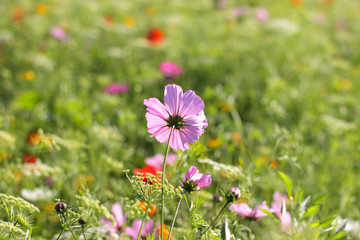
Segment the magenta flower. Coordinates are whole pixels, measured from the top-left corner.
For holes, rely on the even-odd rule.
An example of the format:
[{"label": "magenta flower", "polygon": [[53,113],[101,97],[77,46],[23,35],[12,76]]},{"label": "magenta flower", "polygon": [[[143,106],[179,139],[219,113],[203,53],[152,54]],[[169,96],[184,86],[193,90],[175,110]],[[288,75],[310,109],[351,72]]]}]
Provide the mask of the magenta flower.
[{"label": "magenta flower", "polygon": [[164,75],[167,81],[168,80],[174,80],[175,78],[183,73],[183,69],[180,67],[175,63],[169,61],[165,61],[161,63],[159,67],[160,70]]},{"label": "magenta flower", "polygon": [[[134,240],[136,240],[141,227],[142,221],[141,219],[137,219],[132,222],[132,226],[130,228],[129,226],[125,227],[125,234],[130,237]],[[154,224],[153,219],[149,219],[151,220],[145,222],[142,230],[140,236],[145,238],[146,236],[151,235],[152,235],[153,231],[153,228]]]},{"label": "magenta flower", "polygon": [[61,27],[57,26],[55,26],[50,29],[50,33],[52,36],[60,41],[65,42],[69,39],[69,37],[65,30]]},{"label": "magenta flower", "polygon": [[105,231],[105,232],[109,233],[110,236],[113,237],[117,236],[121,231],[121,228],[123,224],[124,224],[126,220],[126,216],[123,213],[121,205],[118,203],[116,203],[112,205],[112,211],[115,221],[115,226],[112,220],[106,218],[102,218],[100,219],[100,223],[102,224]]},{"label": "magenta flower", "polygon": [[291,217],[290,213],[286,211],[286,206],[285,201],[289,199],[288,198],[287,194],[282,194],[279,192],[275,192],[273,196],[274,201],[273,201],[271,205],[272,207],[270,211],[276,215],[280,221],[282,229],[284,232],[288,231],[290,226],[291,226]]},{"label": "magenta flower", "polygon": [[269,15],[268,11],[264,8],[256,8],[255,13],[255,17],[258,21],[263,22],[267,21],[269,17]]},{"label": "magenta flower", "polygon": [[[151,166],[155,168],[162,169],[162,167],[164,159],[164,155],[162,154],[157,154],[152,157],[146,158],[145,161],[146,165]],[[173,165],[176,161],[177,159],[177,155],[173,153],[169,153],[171,154],[168,154],[166,165],[169,166]]]},{"label": "magenta flower", "polygon": [[232,204],[230,207],[230,210],[235,212],[244,217],[252,219],[262,218],[268,215],[262,211],[260,210],[263,209],[269,210],[269,209],[266,204],[266,201],[263,201],[263,203],[259,205],[258,205],[253,209],[252,209],[245,203]]},{"label": "magenta flower", "polygon": [[231,10],[233,11],[231,13],[233,17],[239,17],[243,16],[247,14],[248,10],[246,7],[237,7]]},{"label": "magenta flower", "polygon": [[167,142],[169,138],[171,130],[174,126],[174,131],[169,143],[171,148],[184,151],[189,147],[188,142],[196,142],[203,133],[205,128],[208,126],[206,117],[203,110],[204,108],[204,102],[200,97],[196,95],[194,91],[189,90],[184,93],[181,87],[175,84],[172,84],[165,86],[164,97],[165,106],[156,98],[144,99],[144,104],[147,108],[146,116],[147,122],[148,132],[152,134],[150,137],[154,137],[161,143]]},{"label": "magenta flower", "polygon": [[111,83],[113,84],[108,85],[104,90],[105,93],[110,94],[120,94],[126,92],[130,89],[129,85],[126,83],[121,84],[115,83]]},{"label": "magenta flower", "polygon": [[184,189],[188,192],[190,193],[195,190],[199,190],[210,186],[212,180],[210,174],[208,173],[207,172],[204,176],[195,166],[191,166],[193,167],[190,167],[184,177],[184,179],[182,183],[181,184]]}]

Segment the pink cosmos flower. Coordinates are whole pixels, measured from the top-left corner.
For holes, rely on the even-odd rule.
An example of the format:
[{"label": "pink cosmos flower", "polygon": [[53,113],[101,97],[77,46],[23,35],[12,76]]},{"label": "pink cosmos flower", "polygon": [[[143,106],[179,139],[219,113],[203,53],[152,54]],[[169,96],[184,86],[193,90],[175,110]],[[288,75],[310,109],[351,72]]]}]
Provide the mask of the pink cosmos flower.
[{"label": "pink cosmos flower", "polygon": [[[164,159],[164,155],[162,154],[157,154],[152,157],[146,158],[145,161],[146,165],[151,166],[155,168],[163,169],[162,168],[163,161]],[[167,160],[166,165],[169,166],[173,165],[176,161],[177,159],[177,155],[173,153],[169,153],[168,156]]]},{"label": "pink cosmos flower", "polygon": [[210,174],[208,173],[207,172],[204,176],[195,166],[191,166],[188,170],[184,177],[184,179],[182,183],[181,182],[182,187],[190,193],[191,192],[195,190],[199,190],[210,186],[212,180]]},{"label": "pink cosmos flower", "polygon": [[165,78],[170,81],[175,79],[175,78],[183,73],[183,69],[176,64],[176,63],[168,61],[165,61],[161,63],[159,67],[160,71],[164,74]]},{"label": "pink cosmos flower", "polygon": [[247,14],[248,10],[246,7],[237,7],[231,10],[233,11],[231,13],[233,17],[239,17],[243,16]]},{"label": "pink cosmos flower", "polygon": [[109,233],[110,236],[113,237],[117,236],[121,231],[121,228],[123,224],[124,224],[126,220],[126,216],[123,213],[121,205],[118,203],[116,203],[112,205],[112,211],[115,221],[115,225],[114,225],[112,220],[106,218],[102,218],[100,219],[100,223],[102,224],[105,231],[105,232]]},{"label": "pink cosmos flower", "polygon": [[290,226],[291,226],[291,217],[290,213],[286,211],[286,206],[285,201],[289,200],[287,194],[283,194],[279,192],[275,192],[273,196],[274,201],[271,204],[272,207],[270,211],[276,215],[280,221],[282,229],[284,232],[288,231]]},{"label": "pink cosmos flower", "polygon": [[174,126],[174,131],[169,143],[171,148],[184,151],[189,147],[188,142],[196,142],[203,133],[208,124],[203,110],[204,108],[204,103],[202,99],[191,90],[189,90],[184,93],[181,87],[175,84],[172,84],[165,86],[164,97],[165,106],[156,98],[144,99],[144,104],[147,108],[146,118],[147,122],[148,132],[152,134],[150,137],[154,137],[161,143],[167,142],[169,138],[171,130]]},{"label": "pink cosmos flower", "polygon": [[129,85],[126,83],[121,84],[115,83],[111,83],[113,84],[108,85],[104,90],[105,93],[110,94],[120,94],[126,92],[130,89]]},{"label": "pink cosmos flower", "polygon": [[255,11],[255,17],[258,21],[263,22],[267,21],[269,17],[269,15],[268,11],[264,8],[257,8]]},{"label": "pink cosmos flower", "polygon": [[269,210],[269,209],[266,204],[266,201],[263,201],[263,203],[259,205],[258,205],[253,209],[252,209],[245,203],[231,204],[230,209],[230,210],[235,212],[247,218],[253,219],[262,218],[268,215],[262,211],[260,210],[263,209]]},{"label": "pink cosmos flower", "polygon": [[57,26],[55,26],[50,29],[50,33],[52,36],[60,41],[64,42],[68,41],[69,37],[65,30],[61,27]]},{"label": "pink cosmos flower", "polygon": [[[141,219],[137,219],[132,222],[132,226],[130,228],[129,226],[125,227],[125,234],[130,237],[134,240],[136,240],[141,227],[142,221]],[[145,222],[142,230],[140,236],[145,238],[146,236],[151,235],[152,235],[153,231],[153,228],[154,224],[153,219],[151,219]]]}]

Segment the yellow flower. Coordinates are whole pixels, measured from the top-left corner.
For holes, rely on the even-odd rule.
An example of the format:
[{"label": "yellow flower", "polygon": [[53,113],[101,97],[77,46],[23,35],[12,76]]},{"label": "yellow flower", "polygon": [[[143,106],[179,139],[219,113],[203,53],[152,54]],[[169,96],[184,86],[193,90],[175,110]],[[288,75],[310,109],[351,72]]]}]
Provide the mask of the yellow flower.
[{"label": "yellow flower", "polygon": [[128,27],[130,28],[134,27],[135,23],[135,20],[134,19],[130,17],[127,17],[125,18],[123,23]]},{"label": "yellow flower", "polygon": [[39,3],[36,8],[36,12],[41,15],[45,15],[47,13],[47,9],[45,4]]},{"label": "yellow flower", "polygon": [[35,76],[34,72],[29,70],[28,70],[24,72],[23,73],[23,78],[26,80],[30,81],[34,80]]},{"label": "yellow flower", "polygon": [[232,106],[230,104],[223,102],[225,103],[221,103],[220,105],[220,109],[224,111],[230,112],[232,110]]}]

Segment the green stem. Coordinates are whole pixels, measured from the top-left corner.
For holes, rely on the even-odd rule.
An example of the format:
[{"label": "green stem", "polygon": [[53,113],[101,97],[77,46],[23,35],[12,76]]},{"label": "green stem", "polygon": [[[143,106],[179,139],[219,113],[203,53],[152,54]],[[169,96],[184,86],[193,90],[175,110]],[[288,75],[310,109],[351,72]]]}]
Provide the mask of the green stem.
[{"label": "green stem", "polygon": [[200,234],[200,239],[202,235],[206,232],[215,224],[218,219],[222,214],[230,202],[231,201],[227,201],[225,205],[223,207],[219,213],[210,225]]},{"label": "green stem", "polygon": [[62,214],[62,218],[63,217],[65,222],[67,225],[69,229],[72,234],[72,236],[75,238],[73,239],[77,239],[69,224],[67,221],[65,216],[63,212]]},{"label": "green stem", "polygon": [[149,208],[150,204],[148,204],[145,211],[143,219],[142,218],[142,223],[138,234],[137,239],[138,240],[141,238],[141,234],[144,224],[147,214],[147,212]]},{"label": "green stem", "polygon": [[164,159],[162,167],[162,172],[161,191],[161,218],[160,235],[160,239],[163,240],[163,234],[164,216],[164,187],[165,171],[167,158],[169,151],[170,145],[169,145],[175,126],[172,126],[167,143],[167,147],[165,153]]},{"label": "green stem", "polygon": [[173,220],[172,225],[170,229],[168,240],[171,238],[172,231],[174,226],[177,215],[179,208],[180,205],[185,193],[186,193],[186,190],[185,190],[182,195],[178,203],[175,214]]},{"label": "green stem", "polygon": [[85,235],[84,228],[82,225],[82,232],[84,239],[85,240],[87,240]]}]

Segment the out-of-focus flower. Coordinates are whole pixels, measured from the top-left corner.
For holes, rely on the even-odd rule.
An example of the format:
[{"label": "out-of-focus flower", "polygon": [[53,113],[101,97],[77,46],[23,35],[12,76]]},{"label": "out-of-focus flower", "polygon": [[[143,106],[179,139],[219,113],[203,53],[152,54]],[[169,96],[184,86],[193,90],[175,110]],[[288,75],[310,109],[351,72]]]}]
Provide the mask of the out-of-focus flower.
[{"label": "out-of-focus flower", "polygon": [[220,146],[220,142],[219,139],[215,138],[211,138],[210,140],[209,138],[208,145],[210,148],[215,148]]},{"label": "out-of-focus flower", "polygon": [[161,63],[159,67],[160,71],[164,74],[165,78],[165,79],[170,81],[176,79],[176,77],[182,74],[183,73],[183,69],[176,64],[176,63],[168,61],[165,61]]},{"label": "out-of-focus flower", "polygon": [[[168,239],[169,237],[170,232],[166,227],[164,223],[163,228],[163,239]],[[160,228],[161,225],[158,223],[156,227],[155,236],[155,238],[159,238],[160,236],[161,229]],[[172,239],[172,237],[169,238]]]},{"label": "out-of-focus flower", "polygon": [[[152,157],[146,158],[145,161],[146,165],[151,166],[157,169],[162,169],[162,165],[164,160],[164,155],[162,154],[157,154]],[[166,165],[169,166],[170,166],[176,163],[177,157],[177,155],[173,153],[169,153],[171,154],[168,154]]]},{"label": "out-of-focus flower", "polygon": [[324,24],[326,20],[326,16],[324,14],[320,13],[316,14],[313,18],[313,21],[318,24]]},{"label": "out-of-focus flower", "polygon": [[147,122],[148,132],[152,134],[151,137],[155,137],[160,143],[164,143],[168,141],[172,127],[174,127],[174,131],[169,143],[171,148],[184,151],[189,147],[188,142],[196,142],[203,133],[208,124],[203,110],[204,108],[204,103],[202,99],[191,90],[187,91],[183,93],[182,87],[172,84],[165,86],[164,97],[165,106],[156,98],[145,99],[144,104],[147,108],[146,116]]},{"label": "out-of-focus flower", "polygon": [[56,190],[52,190],[44,188],[37,188],[33,189],[22,189],[21,192],[21,196],[26,199],[32,201],[37,201],[50,200],[54,198],[56,196],[57,192]]},{"label": "out-of-focus flower", "polygon": [[12,18],[11,18],[13,22],[20,23],[22,23],[24,18],[24,13],[22,8],[20,7],[15,7],[15,8],[12,13]]},{"label": "out-of-focus flower", "polygon": [[45,4],[40,3],[38,4],[37,4],[36,8],[36,12],[41,15],[45,15],[47,13],[47,9]]},{"label": "out-of-focus flower", "polygon": [[135,21],[134,19],[130,17],[126,17],[123,22],[125,26],[129,27],[130,28],[134,27],[135,25]]},{"label": "out-of-focus flower", "polygon": [[240,215],[250,219],[256,219],[265,217],[267,214],[260,210],[263,209],[269,210],[269,209],[266,204],[266,201],[263,201],[263,203],[259,205],[258,205],[253,209],[252,209],[245,203],[231,204],[230,209],[230,210],[239,214]]},{"label": "out-of-focus flower", "polygon": [[114,203],[112,206],[112,211],[115,221],[115,225],[111,219],[103,218],[100,219],[100,223],[102,224],[103,230],[107,233],[112,237],[114,237],[118,235],[121,231],[121,229],[126,220],[127,216],[123,214],[123,211],[121,205],[118,203]]},{"label": "out-of-focus flower", "polygon": [[90,173],[89,175],[79,174],[76,178],[76,187],[77,189],[81,189],[85,187],[94,180],[94,178]]},{"label": "out-of-focus flower", "polygon": [[285,201],[289,200],[288,199],[288,196],[279,192],[275,192],[273,196],[273,200],[275,200],[271,203],[272,209],[271,207],[270,212],[274,213],[277,216],[280,221],[283,231],[285,232],[289,230],[288,227],[291,226],[291,217],[290,213],[286,211],[286,206]]},{"label": "out-of-focus flower", "polygon": [[232,136],[232,138],[239,147],[242,143],[242,139],[240,134],[238,133],[233,133]]},{"label": "out-of-focus flower", "polygon": [[113,83],[109,85],[108,85],[104,90],[105,93],[110,94],[119,94],[127,92],[130,88],[129,84],[125,83],[120,84],[118,83]]},{"label": "out-of-focus flower", "polygon": [[302,4],[302,0],[291,0],[291,3],[296,6],[301,6]]},{"label": "out-of-focus flower", "polygon": [[112,15],[105,15],[104,18],[103,18],[106,25],[112,25],[114,23],[114,19]]},{"label": "out-of-focus flower", "polygon": [[28,70],[24,72],[23,71],[23,75],[22,73],[24,79],[30,81],[34,80],[35,79],[35,75],[33,71]]},{"label": "out-of-focus flower", "polygon": [[64,42],[68,41],[69,37],[64,28],[63,28],[59,26],[55,26],[50,29],[50,34],[55,38],[62,42]]},{"label": "out-of-focus flower", "polygon": [[226,197],[229,202],[234,202],[239,199],[241,195],[241,191],[240,189],[236,187],[232,187],[232,188],[228,190]]},{"label": "out-of-focus flower", "polygon": [[146,175],[149,174],[153,175],[155,178],[154,182],[158,180],[162,177],[156,172],[163,170],[160,168],[156,168],[152,166],[145,166],[145,167],[141,169],[137,168],[135,168],[134,173],[136,175],[143,177],[143,181],[150,184],[154,183],[152,182],[151,182],[147,179]]},{"label": "out-of-focus flower", "polygon": [[35,145],[44,144],[44,146],[46,149],[50,149],[51,147],[52,141],[49,136],[45,134],[41,134],[38,132],[30,132],[27,136],[27,141],[29,145]]},{"label": "out-of-focus flower", "polygon": [[236,18],[239,17],[246,15],[248,13],[248,9],[245,7],[235,7],[237,8],[233,8],[231,11],[231,15]]},{"label": "out-of-focus flower", "polygon": [[[134,240],[136,240],[141,227],[142,221],[141,219],[137,219],[132,222],[132,226],[130,228],[129,226],[125,227],[125,234],[130,237]],[[151,219],[145,222],[142,230],[140,236],[144,238],[147,236],[151,236],[153,232],[153,229],[154,223],[153,219]]]},{"label": "out-of-focus flower", "polygon": [[163,31],[160,28],[154,27],[148,31],[146,35],[146,39],[151,43],[154,44],[158,44],[164,41],[164,35]]},{"label": "out-of-focus flower", "polygon": [[184,177],[184,179],[182,183],[181,184],[184,189],[188,192],[191,193],[192,191],[199,190],[203,188],[206,188],[210,186],[212,180],[210,174],[208,173],[207,172],[204,176],[195,166],[191,166],[188,170]]},{"label": "out-of-focus flower", "polygon": [[25,153],[22,157],[23,164],[24,163],[29,163],[27,164],[37,163],[35,162],[39,159],[38,158],[36,155],[28,154],[30,153]]},{"label": "out-of-focus flower", "polygon": [[351,88],[352,84],[350,80],[345,78],[339,78],[341,79],[337,79],[334,83],[334,87],[338,90],[349,90]]},{"label": "out-of-focus flower", "polygon": [[[150,210],[149,215],[151,217],[153,217],[156,211],[156,209],[155,205],[151,204],[149,207]],[[144,213],[146,210],[146,205],[144,201],[141,201],[139,205],[139,206]]]},{"label": "out-of-focus flower", "polygon": [[217,194],[213,196],[213,201],[216,202],[223,202],[223,197],[222,199],[221,195]]},{"label": "out-of-focus flower", "polygon": [[331,3],[335,0],[323,0],[324,3]]},{"label": "out-of-focus flower", "polygon": [[225,9],[226,7],[226,1],[224,0],[218,0],[216,4],[217,8],[220,9]]},{"label": "out-of-focus flower", "polygon": [[347,27],[347,21],[343,19],[339,20],[336,22],[336,27],[339,29],[346,29]]},{"label": "out-of-focus flower", "polygon": [[259,22],[263,22],[267,21],[269,17],[269,13],[268,13],[267,9],[259,7],[255,9],[255,19],[259,21]]}]

